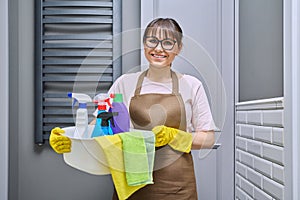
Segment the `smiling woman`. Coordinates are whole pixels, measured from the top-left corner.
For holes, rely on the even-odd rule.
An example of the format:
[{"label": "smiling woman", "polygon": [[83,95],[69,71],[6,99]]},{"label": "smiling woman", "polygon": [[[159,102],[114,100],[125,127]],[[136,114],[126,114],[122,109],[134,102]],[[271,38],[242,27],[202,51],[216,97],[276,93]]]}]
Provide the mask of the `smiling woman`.
[{"label": "smiling woman", "polygon": [[[129,109],[132,128],[147,130],[152,130],[156,135],[156,141],[166,140],[168,145],[162,146],[156,143],[156,148],[153,177],[154,184],[147,185],[136,192],[129,198],[130,200],[141,199],[162,199],[167,200],[177,198],[183,200],[197,200],[197,195],[193,161],[190,151],[191,148],[210,148],[214,143],[214,131],[215,127],[206,95],[201,82],[197,79],[189,75],[182,74],[175,72],[171,69],[173,61],[180,52],[182,47],[182,30],[179,25],[174,19],[166,18],[158,18],[149,23],[145,31],[143,39],[144,47],[144,53],[149,63],[147,71],[122,75],[113,85],[108,93],[122,93],[126,102],[124,102]],[[117,190],[113,198],[114,200],[118,199]],[[158,130],[159,125],[166,127]],[[192,137],[191,133],[192,131],[196,132]]]}]

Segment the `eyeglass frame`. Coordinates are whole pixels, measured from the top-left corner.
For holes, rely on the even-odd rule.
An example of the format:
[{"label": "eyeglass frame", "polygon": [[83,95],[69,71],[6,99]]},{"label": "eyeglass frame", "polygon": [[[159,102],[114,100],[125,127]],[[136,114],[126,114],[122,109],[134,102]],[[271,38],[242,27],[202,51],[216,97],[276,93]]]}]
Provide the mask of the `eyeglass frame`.
[{"label": "eyeglass frame", "polygon": [[[143,39],[145,45],[149,48],[153,48],[153,49],[157,47],[160,42],[161,46],[164,50],[171,51],[174,47],[177,42],[177,41],[170,38],[166,38],[162,40],[159,40],[157,37],[153,36],[145,36]],[[157,40],[159,42],[155,45],[157,46],[151,47],[149,47],[146,43],[146,39],[148,38],[153,38]],[[163,47],[163,43],[162,42],[166,40],[169,40],[174,42],[174,43],[172,47],[173,48],[167,49]]]}]

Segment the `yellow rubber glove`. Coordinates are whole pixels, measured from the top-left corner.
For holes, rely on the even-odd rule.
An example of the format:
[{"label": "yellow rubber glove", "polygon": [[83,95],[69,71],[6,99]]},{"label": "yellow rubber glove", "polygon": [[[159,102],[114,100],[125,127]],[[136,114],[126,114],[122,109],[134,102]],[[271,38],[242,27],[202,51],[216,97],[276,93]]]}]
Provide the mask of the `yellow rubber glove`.
[{"label": "yellow rubber glove", "polygon": [[163,126],[157,126],[152,129],[156,137],[156,142],[155,146],[158,147],[163,146],[167,144],[177,151],[188,153],[191,151],[192,141],[192,134],[181,130],[169,127]]},{"label": "yellow rubber glove", "polygon": [[49,140],[50,145],[56,153],[60,154],[65,153],[71,152],[71,142],[70,138],[67,137],[63,135],[61,135],[65,133],[65,131],[64,130],[58,127],[57,127],[53,129],[52,128]]},{"label": "yellow rubber glove", "polygon": [[152,130],[152,131],[155,135],[155,146],[158,147],[167,145],[171,140],[173,137],[173,135],[171,135],[171,131],[167,129],[169,127],[164,126],[160,125],[162,126],[155,126]]}]

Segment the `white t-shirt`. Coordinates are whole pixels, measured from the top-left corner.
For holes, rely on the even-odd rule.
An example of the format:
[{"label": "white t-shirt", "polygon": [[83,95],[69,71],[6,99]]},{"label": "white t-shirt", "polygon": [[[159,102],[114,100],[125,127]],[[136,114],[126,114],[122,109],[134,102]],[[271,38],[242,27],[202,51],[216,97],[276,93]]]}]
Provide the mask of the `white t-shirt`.
[{"label": "white t-shirt", "polygon": [[[215,125],[211,113],[209,105],[205,91],[201,82],[196,78],[192,76],[188,75],[182,75],[179,79],[179,92],[181,95],[184,102],[186,112],[187,130],[189,132],[198,131],[202,131],[215,130]],[[129,110],[130,101],[134,94],[136,87],[137,82],[139,75],[143,72],[137,72],[135,73],[125,74],[119,77],[114,83],[108,92],[109,94],[114,93],[119,93],[123,94],[123,102]],[[156,82],[152,81],[145,77],[142,85],[141,94],[154,93],[165,94],[172,93],[172,81],[164,83]]]}]

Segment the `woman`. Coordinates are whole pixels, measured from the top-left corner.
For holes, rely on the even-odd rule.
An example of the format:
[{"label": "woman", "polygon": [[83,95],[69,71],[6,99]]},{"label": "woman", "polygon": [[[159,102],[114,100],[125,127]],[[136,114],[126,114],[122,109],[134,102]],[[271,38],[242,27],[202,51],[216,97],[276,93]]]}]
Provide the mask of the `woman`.
[{"label": "woman", "polygon": [[[214,144],[214,124],[205,92],[201,82],[192,76],[176,73],[171,70],[172,62],[182,49],[182,29],[174,19],[166,18],[158,18],[149,23],[144,33],[143,39],[145,56],[149,63],[149,67],[146,71],[124,75],[117,79],[108,93],[123,93],[124,102],[129,109],[132,124],[134,128],[150,130],[157,125],[162,125],[190,132],[194,131],[192,145],[192,149],[209,148]],[[181,200],[185,199],[190,200],[197,199],[196,187],[192,157],[190,153],[181,153],[173,150],[167,145],[161,149],[157,149],[153,177],[154,181],[154,185],[148,185],[134,193],[129,199],[139,199],[147,200],[162,199],[167,200],[176,198]],[[159,159],[167,156],[170,157],[167,159]],[[113,199],[117,199],[116,193]]]},{"label": "woman", "polygon": [[[182,30],[178,23],[173,19],[167,18],[158,18],[149,23],[144,33],[143,39],[144,49],[144,53],[149,63],[149,67],[146,71],[128,74],[124,74],[115,81],[108,93],[123,93],[123,101],[129,110],[132,128],[150,130],[159,125],[163,125],[184,131],[193,132],[192,149],[211,148],[214,143],[214,123],[204,89],[201,82],[197,79],[189,75],[180,74],[171,70],[172,62],[182,49]],[[131,200],[153,200],[160,199],[167,200],[171,199],[190,200],[197,200],[196,184],[192,157],[191,153],[183,153],[172,149],[169,145],[165,145],[156,149],[153,177],[154,184],[150,184],[140,189],[128,198]],[[118,199],[116,191],[113,196],[113,200]]]}]

